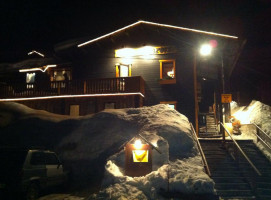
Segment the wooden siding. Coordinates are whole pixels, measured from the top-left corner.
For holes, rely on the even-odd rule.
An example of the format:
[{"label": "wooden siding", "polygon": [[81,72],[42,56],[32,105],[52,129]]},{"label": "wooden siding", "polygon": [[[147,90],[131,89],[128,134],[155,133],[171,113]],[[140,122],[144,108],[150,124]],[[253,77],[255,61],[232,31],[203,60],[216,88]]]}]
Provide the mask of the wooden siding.
[{"label": "wooden siding", "polygon": [[[158,104],[162,101],[177,101],[177,110],[182,113],[189,117],[192,122],[194,121],[194,115],[193,72],[193,56],[189,57],[187,53],[176,53],[174,54],[158,55],[153,59],[149,59],[136,58],[132,59],[131,64],[131,76],[140,76],[144,79],[145,83],[145,92],[144,105],[149,106]],[[87,75],[91,78],[95,77],[98,78],[111,77],[111,78],[116,76],[116,69],[115,65],[122,62],[121,58],[114,58],[114,52],[112,49],[111,53],[112,53],[111,57],[103,57],[100,55],[95,61],[95,65],[92,65],[94,60],[88,59],[85,60],[85,67],[80,67],[80,72],[83,68],[88,71]],[[176,59],[176,84],[170,84],[164,85],[159,83],[160,79],[160,65],[159,60],[166,60],[169,59]],[[95,66],[99,66],[98,68]]]}]

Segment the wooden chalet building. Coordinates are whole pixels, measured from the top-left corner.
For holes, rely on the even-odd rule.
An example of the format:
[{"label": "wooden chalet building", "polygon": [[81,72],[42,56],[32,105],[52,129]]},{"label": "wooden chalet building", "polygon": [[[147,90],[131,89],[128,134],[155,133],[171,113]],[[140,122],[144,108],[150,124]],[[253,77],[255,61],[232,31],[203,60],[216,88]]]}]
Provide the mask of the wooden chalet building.
[{"label": "wooden chalet building", "polygon": [[[125,27],[89,40],[71,43],[59,44],[55,46],[55,54],[62,59],[58,59],[29,65],[29,61],[22,64],[13,71],[9,80],[2,80],[0,87],[0,101],[12,101],[21,103],[33,108],[46,110],[55,113],[69,115],[85,115],[101,111],[106,108],[122,108],[148,106],[158,104],[168,104],[185,115],[194,123],[195,113],[208,112],[209,108],[215,103],[217,94],[221,93],[221,69],[223,69],[225,82],[225,90],[229,91],[227,81],[236,63],[242,47],[242,41],[234,36],[169,25],[143,21],[139,21]],[[205,43],[210,43],[213,47],[212,55],[207,58],[201,57],[198,52],[199,46]],[[47,58],[39,58],[45,61]]]}]

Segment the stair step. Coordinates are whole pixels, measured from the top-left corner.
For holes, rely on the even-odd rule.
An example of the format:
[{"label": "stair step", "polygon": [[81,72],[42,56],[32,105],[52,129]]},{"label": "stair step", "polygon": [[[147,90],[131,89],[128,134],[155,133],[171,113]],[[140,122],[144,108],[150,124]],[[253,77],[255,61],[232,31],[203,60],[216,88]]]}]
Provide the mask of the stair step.
[{"label": "stair step", "polygon": [[215,188],[219,190],[228,189],[237,189],[235,188],[246,190],[250,190],[250,185],[247,183],[216,183],[215,186]]},{"label": "stair step", "polygon": [[257,187],[260,188],[271,188],[271,183],[269,182],[270,183],[264,182],[257,182]]},{"label": "stair step", "polygon": [[256,200],[256,197],[254,196],[250,196],[252,197],[247,196],[241,197],[243,196],[239,196],[237,197],[220,197],[219,200]]},{"label": "stair step", "polygon": [[254,197],[254,196],[251,190],[217,190],[217,194],[220,196],[225,197],[230,197],[228,196],[237,198],[240,197]]},{"label": "stair step", "polygon": [[258,195],[267,195],[271,196],[271,189],[270,188],[266,189],[267,188],[257,188],[257,190],[256,191]]},{"label": "stair step", "polygon": [[234,177],[232,176],[237,177],[242,177],[242,174],[238,171],[212,171],[211,174],[212,172],[212,176],[222,176],[226,177],[230,176]]},{"label": "stair step", "polygon": [[271,199],[271,195],[259,195],[258,194],[257,199],[264,200],[270,200]]},{"label": "stair step", "polygon": [[234,183],[247,183],[245,178],[228,177],[215,177],[211,176],[212,180],[213,179],[216,184],[219,183],[231,183],[229,184]]},{"label": "stair step", "polygon": [[[222,140],[200,140],[200,142],[212,175],[211,177],[214,181],[217,194],[221,196],[221,199],[257,199],[253,194],[250,183],[255,181],[257,187],[256,192],[257,190],[259,199],[271,199],[271,162],[267,159],[253,142],[252,140],[243,140],[237,141],[242,149],[252,162],[262,174],[262,176],[258,176],[254,170],[249,164],[245,158],[240,154],[239,163],[231,157],[229,153],[222,145]],[[232,145],[234,143],[226,141],[226,144]]]}]

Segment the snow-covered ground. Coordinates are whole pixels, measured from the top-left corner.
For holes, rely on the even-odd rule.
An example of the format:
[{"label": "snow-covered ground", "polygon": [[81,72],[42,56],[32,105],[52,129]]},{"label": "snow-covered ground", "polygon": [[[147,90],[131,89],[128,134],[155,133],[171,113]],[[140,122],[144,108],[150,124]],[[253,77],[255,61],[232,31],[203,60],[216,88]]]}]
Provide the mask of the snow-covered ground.
[{"label": "snow-covered ground", "polygon": [[[36,134],[47,128],[49,122],[53,128],[49,136],[58,134],[62,135],[58,143],[52,138],[52,142],[64,161],[70,164],[75,178],[79,177],[92,178],[88,172],[100,173],[98,169],[104,169],[104,175],[99,192],[88,199],[164,199],[160,194],[161,191],[170,192],[177,192],[185,194],[214,194],[214,182],[205,172],[196,144],[191,134],[192,133],[189,121],[185,116],[170,108],[166,105],[158,105],[150,107],[105,110],[99,113],[82,117],[74,118],[67,116],[56,115],[43,111],[33,110],[22,105],[14,103],[1,103],[0,106],[1,127],[7,132],[11,126],[15,126],[22,120],[29,125],[22,125],[20,132],[27,134],[26,129],[30,126],[35,127],[36,120],[39,120],[39,130],[36,130]],[[143,177],[130,177],[125,175],[124,170],[124,149],[120,147],[139,133],[155,146],[163,153],[161,154],[153,149],[152,172]],[[60,126],[66,125],[65,121],[68,121],[68,125],[73,129],[65,129],[65,134],[61,132]],[[41,140],[45,138],[42,134]],[[92,169],[92,164],[96,167]],[[60,131],[54,132],[55,129]]]},{"label": "snow-covered ground", "polygon": [[[125,154],[123,148],[116,151],[109,156],[106,161],[104,178],[102,182],[102,187],[98,194],[92,195],[89,199],[163,199],[160,195],[160,190],[190,194],[199,194],[214,193],[214,183],[205,172],[194,140],[191,134],[191,128],[188,119],[183,115],[165,105],[157,105],[150,107],[121,109],[115,110],[106,110],[97,114],[92,117],[95,123],[88,123],[92,121],[85,121],[77,132],[70,135],[62,140],[60,146],[64,146],[72,142],[77,142],[78,148],[70,152],[64,152],[62,156],[66,159],[74,159],[90,157],[94,159],[107,149],[109,150],[117,142],[121,140],[123,143],[140,134],[144,137],[160,150],[163,154],[159,154],[157,151],[153,150],[153,171],[145,176],[139,177],[134,177],[126,176],[124,168],[125,162]],[[101,120],[105,123],[97,125]],[[93,133],[96,136],[90,137]]]},{"label": "snow-covered ground", "polygon": [[[256,131],[256,127],[250,123],[254,123],[256,124],[271,137],[271,107],[268,105],[264,104],[259,101],[253,101],[247,106],[240,107],[235,103],[237,102],[232,102],[231,105],[232,113],[236,118],[240,120],[242,125],[241,130],[242,135],[233,135],[235,139],[253,139],[253,140],[260,150],[265,154],[267,158],[271,161],[271,153],[267,151],[261,143],[257,141]],[[271,146],[270,142],[269,145]]]},{"label": "snow-covered ground", "polygon": [[[12,103],[0,103],[0,136],[7,136],[6,141],[16,143],[15,138],[20,138],[19,145],[29,145],[42,144],[55,150],[59,153],[63,161],[69,165],[72,171],[75,181],[80,182],[81,178],[92,179],[100,183],[101,187],[89,199],[163,199],[160,191],[188,194],[215,194],[213,180],[205,173],[197,147],[192,135],[190,124],[187,118],[183,115],[165,105],[157,105],[149,107],[105,110],[99,113],[82,117],[74,117],[58,115],[38,110],[34,110],[20,104]],[[142,177],[132,177],[124,175],[125,157],[124,148],[120,148],[126,142],[138,135],[139,133],[160,150],[162,155],[153,149],[152,172]],[[239,107],[232,102],[232,113],[244,123],[254,122],[270,135],[271,121],[271,107],[257,101],[253,101],[248,107]],[[257,139],[251,130],[251,125],[243,125],[241,136],[233,136],[237,139]],[[62,199],[79,199],[81,198],[67,194]],[[44,199],[61,199],[61,196],[55,197]],[[95,177],[99,173],[105,175]],[[261,148],[261,144],[256,144]],[[266,156],[271,156],[265,152]]]}]

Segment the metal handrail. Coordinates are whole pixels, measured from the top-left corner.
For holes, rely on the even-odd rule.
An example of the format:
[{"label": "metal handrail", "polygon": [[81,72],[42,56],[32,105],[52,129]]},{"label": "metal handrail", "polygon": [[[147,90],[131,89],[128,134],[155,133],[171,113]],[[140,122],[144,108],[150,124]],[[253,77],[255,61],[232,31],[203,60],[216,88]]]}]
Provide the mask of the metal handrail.
[{"label": "metal handrail", "polygon": [[249,163],[251,166],[260,177],[262,174],[260,172],[252,162],[243,151],[241,148],[229,132],[225,127],[223,124],[223,123],[220,122],[220,123],[224,129],[228,134],[234,143],[237,147],[238,149],[245,158]]},{"label": "metal handrail", "polygon": [[[264,131],[256,124],[252,122],[251,124],[252,124],[259,130],[271,141],[271,137]],[[257,137],[259,139],[271,150],[271,146],[264,141],[259,135],[254,133]]]},{"label": "metal handrail", "polygon": [[205,156],[202,149],[197,136],[194,128],[192,124],[190,123],[191,128],[193,133],[192,137],[195,139],[200,153],[202,157],[204,165],[206,172],[209,176],[211,176],[211,172],[210,172],[208,164]]}]

